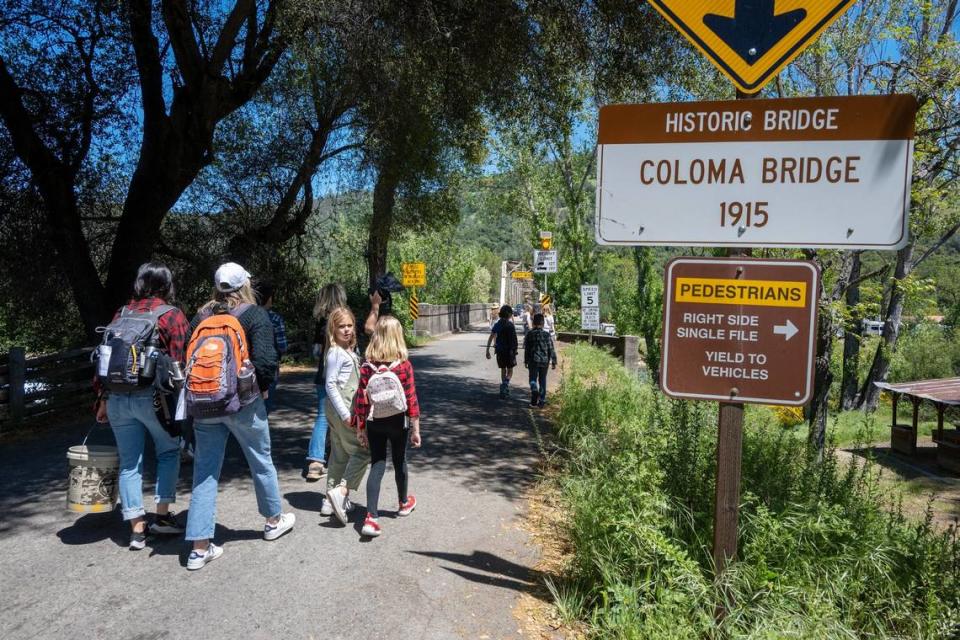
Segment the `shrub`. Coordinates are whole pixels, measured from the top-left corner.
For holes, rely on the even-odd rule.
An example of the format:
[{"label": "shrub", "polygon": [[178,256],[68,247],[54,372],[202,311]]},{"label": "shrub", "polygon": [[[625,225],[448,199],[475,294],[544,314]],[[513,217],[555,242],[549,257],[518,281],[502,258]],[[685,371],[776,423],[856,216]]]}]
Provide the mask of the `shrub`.
[{"label": "shrub", "polygon": [[[629,375],[613,358],[587,345],[572,345],[567,352],[572,361],[558,395],[557,437],[568,453],[559,481],[571,511],[568,532],[575,550],[569,573],[551,587],[561,597],[568,616],[573,605],[597,638],[680,638],[725,636],[758,638],[953,637],[958,633],[958,561],[960,548],[952,532],[935,531],[930,522],[908,522],[880,488],[877,469],[867,462],[839,467],[832,451],[821,460],[807,453],[805,441],[778,427],[776,413],[768,407],[750,407],[745,415],[739,558],[716,584],[711,559],[716,408],[713,404],[672,401]],[[722,623],[715,622],[715,608],[727,598],[728,614]]]}]

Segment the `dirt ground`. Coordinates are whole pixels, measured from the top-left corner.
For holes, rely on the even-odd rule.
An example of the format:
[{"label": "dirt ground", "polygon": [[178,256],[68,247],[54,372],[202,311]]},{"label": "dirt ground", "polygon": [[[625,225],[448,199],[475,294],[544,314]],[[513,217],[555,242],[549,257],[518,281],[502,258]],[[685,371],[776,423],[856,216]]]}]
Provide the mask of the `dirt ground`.
[{"label": "dirt ground", "polygon": [[900,490],[903,494],[903,510],[908,516],[923,520],[929,505],[934,523],[942,527],[956,526],[960,520],[960,477],[939,466],[936,461],[936,446],[929,437],[919,437],[916,456],[910,456],[891,450],[889,442],[879,442],[868,446],[837,451],[842,460],[861,460],[871,457],[879,467],[882,481],[893,490]]}]

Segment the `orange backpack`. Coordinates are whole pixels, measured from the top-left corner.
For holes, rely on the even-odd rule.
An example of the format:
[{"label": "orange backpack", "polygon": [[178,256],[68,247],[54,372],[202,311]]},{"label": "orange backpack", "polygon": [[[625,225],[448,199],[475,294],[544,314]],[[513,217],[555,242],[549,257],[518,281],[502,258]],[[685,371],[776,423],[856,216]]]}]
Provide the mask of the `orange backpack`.
[{"label": "orange backpack", "polygon": [[187,350],[185,397],[187,413],[195,418],[214,418],[234,414],[255,400],[259,392],[253,366],[250,361],[245,332],[237,319],[251,304],[241,304],[227,314],[212,314],[202,320],[192,334]]}]

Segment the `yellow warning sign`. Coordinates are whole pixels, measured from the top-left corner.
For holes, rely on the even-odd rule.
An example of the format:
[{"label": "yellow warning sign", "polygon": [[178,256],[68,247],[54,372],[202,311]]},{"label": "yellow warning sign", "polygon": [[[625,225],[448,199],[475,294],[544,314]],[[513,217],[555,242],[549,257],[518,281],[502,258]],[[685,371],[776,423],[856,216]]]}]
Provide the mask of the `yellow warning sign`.
[{"label": "yellow warning sign", "polygon": [[412,263],[402,263],[402,283],[404,287],[422,286],[426,286],[426,274],[425,263],[421,262],[414,262]]},{"label": "yellow warning sign", "polygon": [[807,282],[699,278],[687,278],[681,277],[676,279],[675,302],[707,304],[742,305],[805,308],[807,299]]},{"label": "yellow warning sign", "polygon": [[511,274],[513,279],[522,280],[533,280],[533,273],[529,271],[515,271]]},{"label": "yellow warning sign", "polygon": [[853,4],[855,0],[647,0],[744,93],[756,93],[817,38],[824,30]]}]

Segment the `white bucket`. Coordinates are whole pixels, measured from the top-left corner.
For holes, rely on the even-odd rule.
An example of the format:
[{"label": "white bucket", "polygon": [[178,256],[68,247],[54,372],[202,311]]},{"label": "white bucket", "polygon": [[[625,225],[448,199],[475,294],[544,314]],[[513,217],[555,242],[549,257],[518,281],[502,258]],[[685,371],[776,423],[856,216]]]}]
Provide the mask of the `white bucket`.
[{"label": "white bucket", "polygon": [[94,446],[78,445],[69,448],[67,456],[70,467],[67,500],[67,508],[71,511],[85,513],[107,512],[112,510],[117,501],[119,460],[117,448],[108,446]]}]

